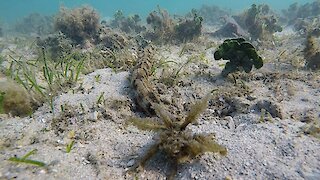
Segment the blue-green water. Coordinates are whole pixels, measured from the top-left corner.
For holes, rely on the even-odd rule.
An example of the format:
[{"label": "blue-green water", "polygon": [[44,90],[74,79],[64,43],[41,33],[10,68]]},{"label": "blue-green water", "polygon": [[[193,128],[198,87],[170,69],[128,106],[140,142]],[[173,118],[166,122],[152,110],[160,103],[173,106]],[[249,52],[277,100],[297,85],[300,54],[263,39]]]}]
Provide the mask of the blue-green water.
[{"label": "blue-green water", "polygon": [[181,14],[188,12],[193,8],[199,8],[203,4],[216,5],[225,9],[230,9],[236,12],[244,9],[248,7],[253,3],[260,4],[262,3],[270,5],[272,9],[279,10],[286,8],[291,4],[295,2],[302,4],[313,1],[311,0],[0,0],[0,21],[8,22],[12,22],[31,13],[36,12],[48,15],[56,13],[61,5],[68,7],[74,7],[86,4],[93,6],[103,17],[112,16],[116,10],[122,9],[127,14],[138,14],[144,16],[155,9],[158,4],[163,8],[168,10],[170,13]]}]

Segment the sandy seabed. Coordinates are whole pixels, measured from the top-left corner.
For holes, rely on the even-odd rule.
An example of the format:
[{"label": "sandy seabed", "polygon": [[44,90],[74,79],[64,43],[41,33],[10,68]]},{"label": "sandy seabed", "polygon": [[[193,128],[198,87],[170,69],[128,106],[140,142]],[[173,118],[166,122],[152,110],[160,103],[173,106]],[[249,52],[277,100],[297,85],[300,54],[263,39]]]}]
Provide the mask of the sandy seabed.
[{"label": "sandy seabed", "polygon": [[[0,116],[0,179],[154,179],[165,179],[167,174],[170,170],[170,165],[164,156],[160,153],[150,160],[143,171],[133,176],[125,173],[147,149],[155,140],[155,132],[142,131],[133,126],[124,126],[128,117],[140,115],[132,98],[132,90],[129,84],[129,72],[115,72],[110,69],[100,69],[81,77],[81,82],[67,92],[60,95],[54,99],[55,114],[51,113],[49,105],[42,106],[30,117],[23,118]],[[222,98],[217,98],[222,107],[218,107],[211,99],[208,108],[199,118],[198,123],[188,126],[188,130],[194,133],[214,133],[218,143],[226,147],[228,151],[227,156],[221,156],[211,153],[207,153],[191,162],[180,165],[178,169],[177,179],[308,179],[313,180],[320,179],[320,139],[304,133],[303,128],[309,124],[302,119],[308,118],[319,123],[320,101],[320,80],[319,73],[294,68],[290,65],[290,52],[297,48],[301,49],[302,39],[298,39],[291,35],[287,35],[285,32],[278,37],[283,39],[281,46],[268,50],[262,51],[261,56],[266,60],[263,68],[252,71],[251,79],[245,82],[246,87],[250,89],[250,93],[243,96],[235,97],[229,103]],[[205,51],[208,62],[206,68],[202,68],[203,62],[193,62],[184,69],[184,75],[176,86],[162,89],[161,97],[171,102],[178,101],[182,107],[200,98],[213,89],[221,91],[233,91],[233,82],[220,76],[221,69],[219,61],[215,61],[212,54],[214,47]],[[7,161],[11,157],[16,156],[21,157],[33,149],[37,149],[36,153],[28,158],[46,163],[46,167],[37,167],[30,165]],[[180,46],[171,46],[166,48],[160,48],[159,53],[164,57],[177,61],[185,61],[188,55],[179,58]],[[225,108],[230,106],[235,109],[229,115],[221,117],[217,115]],[[288,56],[279,62],[276,56],[286,48]],[[261,117],[259,106],[269,111],[273,116]],[[70,153],[66,153],[66,146],[73,139],[75,143]],[[97,98],[104,92],[104,103],[97,105]],[[61,112],[61,105],[65,106],[65,112]],[[100,80],[96,81],[96,75],[100,75]]]}]

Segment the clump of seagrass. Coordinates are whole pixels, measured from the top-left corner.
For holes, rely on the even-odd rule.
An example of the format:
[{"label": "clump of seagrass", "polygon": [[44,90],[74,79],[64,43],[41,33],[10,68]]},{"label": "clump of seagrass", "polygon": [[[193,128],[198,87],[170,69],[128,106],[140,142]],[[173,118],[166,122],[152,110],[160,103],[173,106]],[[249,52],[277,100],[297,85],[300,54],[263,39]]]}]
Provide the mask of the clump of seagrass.
[{"label": "clump of seagrass", "polygon": [[32,106],[32,100],[30,96],[28,95],[27,91],[23,89],[24,88],[20,86],[16,83],[12,81],[0,81],[0,114],[4,113],[6,114],[10,114],[14,116],[25,116],[31,114],[33,109]]},{"label": "clump of seagrass", "polygon": [[86,6],[82,7],[69,10],[64,7],[61,7],[59,13],[56,17],[54,22],[54,26],[55,30],[60,31],[73,41],[74,43],[78,44],[82,44],[86,43],[86,41],[91,43],[96,41],[98,37],[98,35],[100,27],[100,21],[99,23],[100,16],[93,8]]},{"label": "clump of seagrass", "polygon": [[203,153],[208,152],[220,153],[222,155],[226,155],[227,149],[215,142],[213,138],[209,135],[197,134],[193,134],[185,129],[191,123],[195,122],[200,113],[201,113],[206,109],[208,101],[212,94],[209,94],[194,104],[191,108],[186,117],[182,123],[177,122],[173,119],[171,114],[164,110],[162,106],[158,104],[153,104],[156,113],[163,122],[157,122],[153,119],[149,118],[132,118],[128,121],[142,130],[151,130],[159,132],[158,139],[150,148],[146,153],[140,160],[136,165],[131,168],[130,171],[134,171],[143,168],[147,161],[153,157],[157,152],[164,152],[173,165],[172,172],[168,175],[168,179],[172,179],[175,177],[177,170],[179,164],[184,163],[203,154]]}]

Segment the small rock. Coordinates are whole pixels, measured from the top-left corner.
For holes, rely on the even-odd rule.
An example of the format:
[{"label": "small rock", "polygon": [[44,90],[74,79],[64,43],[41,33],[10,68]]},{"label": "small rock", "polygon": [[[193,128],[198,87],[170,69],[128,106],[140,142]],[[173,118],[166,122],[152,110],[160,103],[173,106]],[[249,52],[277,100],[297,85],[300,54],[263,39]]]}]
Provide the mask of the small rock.
[{"label": "small rock", "polygon": [[134,165],[135,161],[136,160],[132,159],[127,163],[127,167],[132,167]]},{"label": "small rock", "polygon": [[266,111],[270,113],[273,118],[278,117],[281,119],[283,119],[283,114],[282,109],[279,104],[273,101],[267,100],[261,100],[257,102],[256,105],[255,105],[258,110],[261,111],[261,109],[265,109]]},{"label": "small rock", "polygon": [[228,122],[228,126],[231,131],[234,131],[236,127],[235,128],[235,124],[232,117],[230,116],[226,116],[225,118]]}]

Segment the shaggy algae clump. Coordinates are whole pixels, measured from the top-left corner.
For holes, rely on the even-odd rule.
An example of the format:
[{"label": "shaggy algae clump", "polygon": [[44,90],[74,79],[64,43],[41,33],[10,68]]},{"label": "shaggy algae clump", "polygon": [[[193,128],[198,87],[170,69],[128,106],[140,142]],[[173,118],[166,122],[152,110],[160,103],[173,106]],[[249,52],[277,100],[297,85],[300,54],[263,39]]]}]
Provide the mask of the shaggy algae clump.
[{"label": "shaggy algae clump", "polygon": [[59,13],[56,17],[54,22],[54,26],[57,31],[60,31],[77,44],[84,44],[86,40],[87,41],[91,42],[91,43],[96,41],[98,37],[100,26],[100,21],[99,23],[100,16],[93,8],[86,6],[82,7],[73,9],[70,10],[63,7],[60,8],[60,12]]},{"label": "shaggy algae clump", "polygon": [[14,116],[24,116],[28,115],[32,113],[32,101],[30,97],[26,91],[20,86],[14,82],[12,81],[0,81],[0,113],[4,113],[13,115]]},{"label": "shaggy algae clump", "polygon": [[164,152],[169,158],[173,165],[172,169],[170,173],[167,178],[172,180],[176,174],[177,170],[179,164],[184,163],[205,153],[206,152],[211,152],[218,153],[222,155],[226,155],[227,149],[223,146],[218,144],[213,137],[209,134],[193,134],[186,129],[188,125],[196,121],[199,115],[206,109],[208,100],[212,94],[208,94],[208,95],[194,104],[191,108],[186,117],[182,123],[176,122],[172,115],[165,111],[161,105],[157,104],[153,104],[156,113],[162,121],[162,123],[155,121],[155,119],[147,118],[131,118],[129,122],[136,126],[142,130],[151,130],[159,132],[158,141],[153,144],[146,153],[130,171],[143,168],[147,161],[151,159],[157,152]]}]

